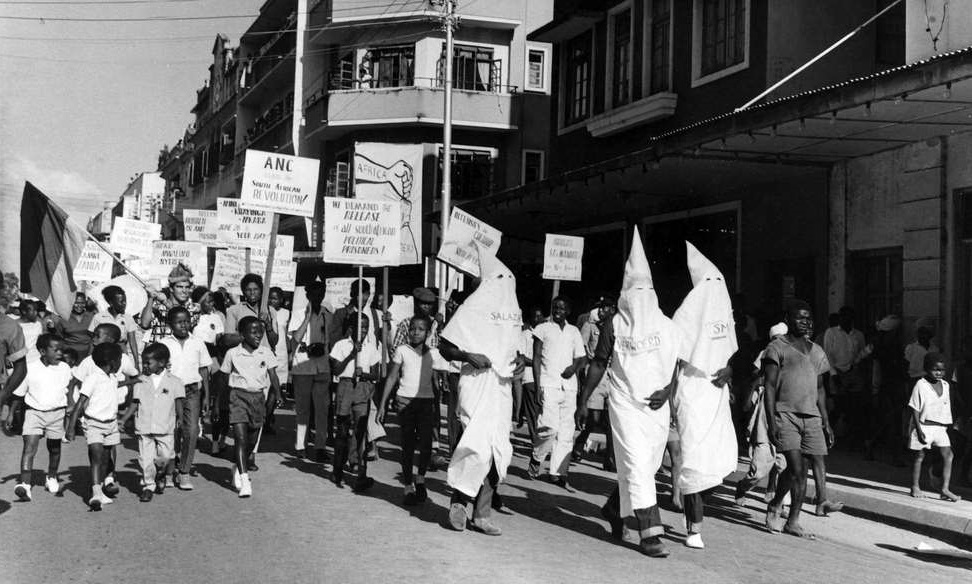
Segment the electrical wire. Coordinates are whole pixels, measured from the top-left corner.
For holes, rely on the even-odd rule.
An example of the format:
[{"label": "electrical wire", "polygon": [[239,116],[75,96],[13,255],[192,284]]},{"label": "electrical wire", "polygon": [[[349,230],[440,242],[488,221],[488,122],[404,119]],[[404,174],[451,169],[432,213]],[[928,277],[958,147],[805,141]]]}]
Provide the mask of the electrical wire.
[{"label": "electrical wire", "polygon": [[10,16],[0,15],[0,20],[33,21],[50,22],[165,22],[198,21],[232,19],[240,19],[244,18],[251,19],[255,18],[259,15],[247,14],[242,14],[238,15],[187,16],[128,17],[116,18],[90,18],[23,16]]}]

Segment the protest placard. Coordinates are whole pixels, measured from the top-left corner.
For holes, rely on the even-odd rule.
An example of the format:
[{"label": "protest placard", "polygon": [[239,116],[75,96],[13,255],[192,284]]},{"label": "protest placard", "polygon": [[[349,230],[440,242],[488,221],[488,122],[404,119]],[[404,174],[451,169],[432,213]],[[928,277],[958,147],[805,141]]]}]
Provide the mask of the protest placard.
[{"label": "protest placard", "polygon": [[[340,277],[338,278],[329,278],[325,280],[325,292],[324,303],[336,310],[347,305],[350,300],[352,284],[359,279],[355,277]],[[371,300],[374,294],[376,282],[374,277],[366,277],[362,279],[367,282],[372,293],[369,297],[366,306],[370,306]]]},{"label": "protest placard", "polygon": [[397,266],[401,251],[401,204],[393,201],[375,201],[330,197],[325,197],[325,217],[323,258],[325,262],[369,266]]},{"label": "protest placard", "polygon": [[111,279],[113,260],[113,256],[91,241],[87,241],[75,266],[73,272],[73,277],[75,281],[86,281],[92,283],[97,283],[104,282]]},{"label": "protest placard", "polygon": [[247,209],[303,216],[310,218],[314,217],[319,171],[319,160],[248,149],[245,154],[244,172],[240,196],[240,205]]},{"label": "protest placard", "polygon": [[158,241],[153,243],[153,253],[150,261],[153,277],[163,280],[167,280],[169,274],[174,267],[180,263],[187,267],[193,274],[193,282],[207,282],[208,276],[207,247],[200,242],[176,241]]},{"label": "protest placard", "polygon": [[218,241],[227,244],[250,247],[259,247],[268,245],[272,224],[272,214],[266,212],[243,208],[239,206],[239,200],[234,198],[217,198],[217,205]]},{"label": "protest placard", "polygon": [[422,215],[423,161],[424,153],[423,144],[355,143],[354,158],[354,187],[355,199],[394,201],[401,203],[401,251],[398,265],[422,264]]},{"label": "protest placard", "polygon": [[244,252],[239,250],[215,250],[215,262],[210,286],[211,290],[217,290],[221,287],[226,289],[233,297],[241,296],[240,281],[246,273]]},{"label": "protest placard", "polygon": [[161,239],[161,228],[160,224],[119,217],[115,219],[110,239],[110,247],[115,253],[142,258],[150,258],[152,254],[152,243]]},{"label": "protest placard", "polygon": [[583,237],[550,234],[546,234],[544,250],[544,264],[542,276],[543,279],[570,281],[581,281],[583,249],[584,241]]},{"label": "protest placard", "polygon": [[455,267],[476,277],[480,276],[480,253],[487,253],[494,256],[498,251],[502,232],[454,206],[450,219],[449,226],[437,256],[437,258]]},{"label": "protest placard", "polygon": [[213,246],[218,245],[218,212],[214,210],[183,209],[184,237],[185,241],[192,241],[201,242],[207,245]]}]

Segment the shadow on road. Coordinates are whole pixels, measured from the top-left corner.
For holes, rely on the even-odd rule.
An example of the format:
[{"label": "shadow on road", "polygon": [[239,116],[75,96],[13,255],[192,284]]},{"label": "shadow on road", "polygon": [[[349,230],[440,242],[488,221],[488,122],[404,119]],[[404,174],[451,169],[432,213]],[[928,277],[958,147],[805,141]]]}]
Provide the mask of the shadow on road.
[{"label": "shadow on road", "polygon": [[916,559],[932,564],[959,568],[963,568],[967,570],[972,570],[972,561],[964,559],[933,555],[919,552],[915,550],[889,544],[876,544],[877,547],[887,550],[903,554]]}]

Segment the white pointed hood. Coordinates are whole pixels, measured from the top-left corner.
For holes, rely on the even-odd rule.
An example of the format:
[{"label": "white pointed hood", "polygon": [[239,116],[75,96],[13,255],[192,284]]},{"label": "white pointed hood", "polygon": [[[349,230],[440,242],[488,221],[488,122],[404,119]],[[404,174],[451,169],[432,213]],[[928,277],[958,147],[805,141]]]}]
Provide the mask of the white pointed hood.
[{"label": "white pointed hood", "polygon": [[512,377],[514,361],[521,334],[522,316],[516,295],[516,281],[511,271],[493,255],[483,252],[480,256],[482,281],[479,286],[456,311],[442,332],[442,336],[463,351],[483,354],[489,358],[496,373],[502,377]]},{"label": "white pointed hood", "polygon": [[686,242],[688,266],[693,286],[673,317],[682,335],[680,358],[707,375],[712,375],[727,365],[729,358],[738,350],[730,297],[723,275],[718,268],[690,243]]}]

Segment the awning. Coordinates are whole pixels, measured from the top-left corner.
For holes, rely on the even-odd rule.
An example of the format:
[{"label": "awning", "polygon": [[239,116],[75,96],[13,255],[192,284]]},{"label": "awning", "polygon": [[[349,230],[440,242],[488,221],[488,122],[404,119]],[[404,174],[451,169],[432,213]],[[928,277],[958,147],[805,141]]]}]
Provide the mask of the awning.
[{"label": "awning", "polygon": [[604,18],[604,10],[585,10],[581,9],[558,17],[528,35],[528,40],[554,43],[573,38],[589,29],[595,23]]}]

